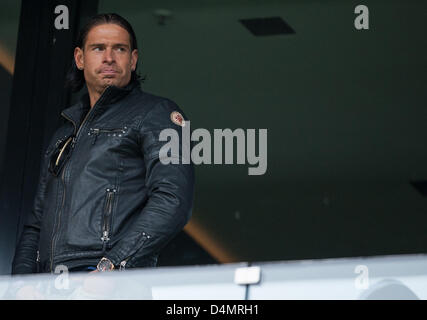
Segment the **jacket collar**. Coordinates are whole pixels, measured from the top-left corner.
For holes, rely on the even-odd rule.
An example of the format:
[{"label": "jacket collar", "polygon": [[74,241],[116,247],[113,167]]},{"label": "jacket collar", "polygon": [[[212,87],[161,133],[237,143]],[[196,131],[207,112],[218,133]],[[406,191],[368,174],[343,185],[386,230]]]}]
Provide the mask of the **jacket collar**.
[{"label": "jacket collar", "polygon": [[[107,106],[119,101],[129,94],[132,90],[140,90],[140,85],[138,81],[134,80],[124,87],[108,86],[104,91],[94,106],[96,113],[101,113]],[[77,129],[80,125],[83,120],[84,116],[89,112],[90,108],[90,104],[89,95],[86,88],[86,91],[81,97],[78,103],[66,109],[62,110],[61,115],[66,119],[72,122]]]}]

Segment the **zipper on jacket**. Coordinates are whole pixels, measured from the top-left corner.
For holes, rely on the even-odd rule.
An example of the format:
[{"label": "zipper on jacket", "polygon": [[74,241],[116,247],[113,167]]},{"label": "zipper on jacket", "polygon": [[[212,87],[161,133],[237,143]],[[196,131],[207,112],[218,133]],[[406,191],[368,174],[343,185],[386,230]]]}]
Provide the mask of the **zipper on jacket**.
[{"label": "zipper on jacket", "polygon": [[[58,222],[56,226],[56,232],[55,230],[52,236],[51,251],[51,257],[50,270],[52,273],[53,269],[53,263],[54,249],[56,242],[57,235],[59,231],[60,221],[61,216],[63,209],[65,201],[65,194],[66,190],[65,179],[65,173],[67,166],[69,162],[67,162],[62,170],[61,179],[64,188],[63,189],[62,201],[60,210],[58,216]],[[74,143],[70,146],[73,148],[74,147]],[[69,151],[72,152],[72,151],[73,150]],[[74,141],[74,137],[73,140]]]},{"label": "zipper on jacket", "polygon": [[37,250],[36,257],[36,272],[39,273],[40,271],[40,254],[39,250]]},{"label": "zipper on jacket", "polygon": [[107,194],[106,197],[106,201],[103,218],[102,232],[102,236],[101,239],[103,243],[103,251],[105,252],[107,244],[107,242],[111,239],[109,238],[110,228],[110,223],[113,203],[114,195],[117,191],[115,188],[107,188],[106,190]]},{"label": "zipper on jacket", "polygon": [[90,128],[89,131],[88,135],[93,135],[94,137],[92,143],[93,146],[95,144],[99,134],[102,133],[107,133],[108,136],[119,136],[119,137],[123,136],[121,135],[126,133],[127,127],[122,128],[124,129],[106,129],[94,128]]},{"label": "zipper on jacket", "polygon": [[126,264],[129,259],[129,258],[126,259],[120,262],[119,269],[119,271],[124,271],[126,267]]},{"label": "zipper on jacket", "polygon": [[[58,216],[58,222],[56,226],[56,232],[55,229],[52,235],[51,248],[51,252],[50,271],[53,272],[53,263],[54,251],[56,243],[57,237],[58,231],[59,233],[60,220],[64,205],[65,201],[66,188],[65,179],[65,172],[67,168],[70,161],[67,162],[62,170],[61,179],[63,183],[64,188],[63,192],[61,208],[60,208]],[[77,140],[82,129],[90,114],[92,114],[95,108],[103,98],[104,95],[107,90],[105,90],[101,96],[92,108],[88,112],[81,123],[79,128],[77,130],[77,126],[75,122],[65,114],[62,111],[61,115],[73,123],[74,129],[76,133],[72,140],[71,144],[71,148],[70,152],[72,152],[75,146]]]},{"label": "zipper on jacket", "polygon": [[[127,262],[132,258],[135,253],[131,253],[133,254],[127,257],[127,258],[120,262],[119,267],[119,271],[124,271],[126,267]],[[144,232],[142,234],[143,239],[144,237],[144,243],[147,240],[151,238],[152,237]]]}]

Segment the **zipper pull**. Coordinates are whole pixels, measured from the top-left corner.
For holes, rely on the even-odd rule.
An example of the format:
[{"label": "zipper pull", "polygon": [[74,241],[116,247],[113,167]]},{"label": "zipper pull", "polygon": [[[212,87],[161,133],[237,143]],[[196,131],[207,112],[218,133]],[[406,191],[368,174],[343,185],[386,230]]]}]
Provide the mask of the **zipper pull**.
[{"label": "zipper pull", "polygon": [[92,145],[94,145],[95,144],[100,131],[100,129],[96,128],[90,128],[89,136],[90,135],[94,135],[93,142],[92,140]]},{"label": "zipper pull", "polygon": [[122,260],[124,261],[120,262],[119,271],[124,271],[125,269],[125,265],[126,267],[127,260]]},{"label": "zipper pull", "polygon": [[39,250],[37,250],[37,254],[36,261],[38,264],[40,261],[40,254]]},{"label": "zipper pull", "polygon": [[109,241],[111,239],[107,236],[109,236],[109,234],[107,230],[106,229],[103,233],[103,237],[102,235],[101,239],[104,243],[105,242]]},{"label": "zipper pull", "polygon": [[94,134],[95,136],[93,141],[92,144],[93,145],[95,144],[99,134],[100,130],[96,128],[97,129],[93,129]]}]

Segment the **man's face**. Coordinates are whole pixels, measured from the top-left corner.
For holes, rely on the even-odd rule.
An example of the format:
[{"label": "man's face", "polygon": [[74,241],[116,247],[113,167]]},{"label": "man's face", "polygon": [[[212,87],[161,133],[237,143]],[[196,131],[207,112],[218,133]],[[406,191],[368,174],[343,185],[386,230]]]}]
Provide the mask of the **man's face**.
[{"label": "man's face", "polygon": [[102,92],[108,86],[113,85],[119,87],[123,87],[127,85],[131,78],[131,72],[135,70],[138,57],[137,49],[131,50],[130,41],[130,37],[127,31],[123,28],[115,24],[102,24],[91,29],[88,34],[83,49],[76,47],[74,54],[77,67],[84,71],[84,76],[88,89],[92,91]]}]

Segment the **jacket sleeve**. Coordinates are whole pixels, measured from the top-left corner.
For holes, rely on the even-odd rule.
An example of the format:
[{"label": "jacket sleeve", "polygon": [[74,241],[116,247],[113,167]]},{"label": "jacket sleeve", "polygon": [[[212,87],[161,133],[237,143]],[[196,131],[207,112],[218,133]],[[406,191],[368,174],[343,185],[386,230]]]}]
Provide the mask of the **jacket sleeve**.
[{"label": "jacket sleeve", "polygon": [[25,217],[23,229],[17,246],[12,264],[12,274],[18,274],[37,273],[37,263],[36,261],[39,242],[40,228],[43,211],[43,206],[46,188],[47,166],[46,158],[43,158],[40,171],[39,182],[36,192],[32,211]]},{"label": "jacket sleeve", "polygon": [[[143,258],[157,254],[185,225],[190,219],[193,205],[195,180],[194,173],[194,167],[192,163],[186,164],[180,158],[178,164],[164,164],[164,158],[174,156],[170,153],[159,152],[170,141],[160,141],[159,136],[162,129],[174,129],[179,138],[179,155],[182,155],[183,141],[182,127],[172,122],[171,117],[172,112],[177,111],[186,119],[182,112],[174,102],[169,99],[165,99],[154,107],[143,120],[140,131],[141,136],[140,145],[146,169],[146,185],[148,192],[148,199],[144,207],[127,233],[105,256],[116,266],[125,261],[127,266],[139,266],[136,262]],[[189,122],[185,122],[188,126],[189,131]]]}]

